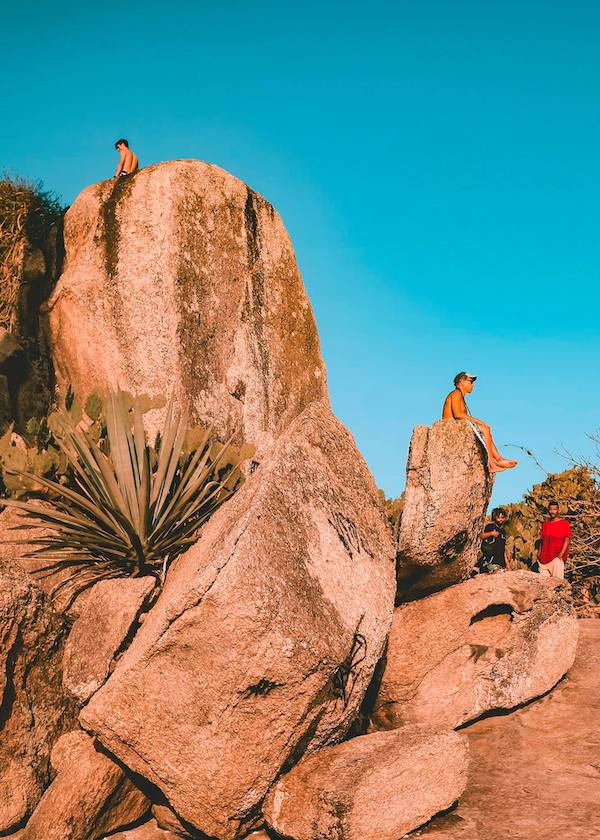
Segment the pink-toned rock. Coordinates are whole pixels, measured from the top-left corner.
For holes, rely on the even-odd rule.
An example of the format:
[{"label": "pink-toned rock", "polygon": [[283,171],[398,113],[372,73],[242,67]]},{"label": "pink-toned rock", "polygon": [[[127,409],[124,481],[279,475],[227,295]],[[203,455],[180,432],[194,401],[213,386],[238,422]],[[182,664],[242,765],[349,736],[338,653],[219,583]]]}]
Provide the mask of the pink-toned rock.
[{"label": "pink-toned rock", "polygon": [[95,585],[75,621],[66,645],[63,663],[63,685],[83,704],[107,679],[116,654],[121,648],[156,584],[156,580],[150,576],[141,578],[119,579],[102,581]]},{"label": "pink-toned rock", "polygon": [[23,570],[5,560],[0,567],[0,833],[5,833],[19,824],[36,805],[49,778],[51,746],[64,730],[75,725],[77,710],[72,700],[63,690],[61,682],[62,650],[68,627],[63,618],[54,611],[45,595],[39,590]]},{"label": "pink-toned rock", "polygon": [[468,745],[465,737],[453,732],[419,726],[409,726],[399,730],[359,737],[305,758],[277,782],[265,801],[264,812],[267,822],[279,835],[296,840],[397,840],[455,802],[466,788],[468,765]]},{"label": "pink-toned rock", "polygon": [[20,840],[98,840],[106,834],[133,823],[142,818],[149,808],[149,802],[126,775],[123,770],[105,755],[96,750],[93,739],[77,730],[63,736],[57,743],[53,751],[52,763],[58,772],[52,783],[45,793],[20,836]]},{"label": "pink-toned rock", "polygon": [[160,828],[155,820],[151,820],[142,825],[116,834],[110,835],[110,840],[180,840],[180,835],[171,832]]},{"label": "pink-toned rock", "polygon": [[578,623],[574,613],[569,584],[555,580],[545,580],[530,572],[521,571],[479,576],[469,581],[396,609],[387,648],[386,663],[373,714],[374,728],[389,729],[408,723],[433,723],[455,727],[495,709],[511,709],[544,693],[554,686],[574,662],[578,637]]},{"label": "pink-toned rock", "polygon": [[236,178],[217,167],[190,159],[151,165],[129,178],[101,182],[83,190],[65,217],[66,268],[49,303],[54,362],[60,387],[70,384],[81,397],[100,386],[120,387],[140,393],[169,396],[174,389],[177,398],[191,409],[193,419],[214,425],[216,433],[224,438],[236,431],[240,440],[257,444],[259,456],[302,409],[315,399],[326,399],[326,378],[314,319],[287,233],[278,214],[268,202]]},{"label": "pink-toned rock", "polygon": [[260,803],[275,778],[306,751],[341,739],[354,719],[381,654],[389,630],[395,591],[393,545],[373,481],[349,434],[324,404],[315,403],[297,419],[238,493],[207,524],[198,543],[173,564],[163,592],[106,684],[94,696],[79,718],[124,763],[159,787],[182,819],[209,835],[227,840],[242,837],[258,824]]},{"label": "pink-toned rock", "polygon": [[155,802],[152,807],[152,814],[159,828],[170,832],[178,837],[188,838],[192,836],[182,823],[174,812],[167,804]]},{"label": "pink-toned rock", "polygon": [[487,470],[483,448],[467,421],[440,420],[431,427],[417,426],[413,432],[408,461],[405,500],[398,536],[398,594],[400,600],[407,600],[467,579],[476,564],[485,514],[489,503],[493,482]]}]

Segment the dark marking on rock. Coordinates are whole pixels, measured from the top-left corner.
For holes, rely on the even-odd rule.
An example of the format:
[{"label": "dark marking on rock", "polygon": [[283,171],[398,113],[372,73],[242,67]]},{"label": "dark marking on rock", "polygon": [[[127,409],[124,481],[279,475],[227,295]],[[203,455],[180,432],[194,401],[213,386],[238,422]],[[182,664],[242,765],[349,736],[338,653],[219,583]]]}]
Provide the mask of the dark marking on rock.
[{"label": "dark marking on rock", "polygon": [[332,679],[332,693],[337,700],[342,700],[345,709],[348,706],[352,693],[360,672],[359,667],[365,660],[367,651],[367,640],[363,634],[356,632],[354,636],[352,646],[349,653],[336,670]]},{"label": "dark marking on rock", "polygon": [[364,547],[356,524],[339,512],[335,512],[330,516],[328,520],[330,524],[335,530],[346,551],[353,560],[355,554],[359,554]]},{"label": "dark marking on rock", "polygon": [[473,644],[468,645],[471,649],[471,657],[476,663],[489,649],[489,647],[485,645]]},{"label": "dark marking on rock", "polygon": [[500,603],[496,604],[492,604],[474,615],[470,621],[470,625],[472,625],[483,620],[500,615],[507,615],[513,618],[514,614],[514,609],[510,604],[504,603]]},{"label": "dark marking on rock", "polygon": [[120,232],[117,212],[120,202],[130,194],[133,183],[133,175],[118,178],[115,183],[108,198],[104,202],[102,207],[103,237],[107,275],[112,278],[116,273],[118,265],[118,259]]},{"label": "dark marking on rock", "polygon": [[261,696],[265,696],[273,690],[281,686],[282,685],[266,678],[263,678],[255,684],[249,686],[244,693],[244,697]]},{"label": "dark marking on rock", "polygon": [[465,548],[469,540],[469,534],[467,530],[461,530],[439,548],[438,553],[443,563],[452,563]]}]

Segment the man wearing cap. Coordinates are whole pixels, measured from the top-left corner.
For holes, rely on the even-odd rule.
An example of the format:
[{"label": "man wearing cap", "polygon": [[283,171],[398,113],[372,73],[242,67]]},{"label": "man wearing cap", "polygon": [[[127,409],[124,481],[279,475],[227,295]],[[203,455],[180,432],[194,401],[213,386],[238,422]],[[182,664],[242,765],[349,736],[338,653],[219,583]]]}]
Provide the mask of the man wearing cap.
[{"label": "man wearing cap", "polygon": [[518,462],[514,460],[505,459],[499,452],[493,440],[490,426],[482,420],[470,415],[464,396],[472,392],[477,377],[462,370],[454,378],[455,389],[449,393],[445,400],[442,415],[442,419],[464,419],[468,420],[478,438],[485,447],[488,457],[488,468],[491,473],[499,472],[516,466]]}]

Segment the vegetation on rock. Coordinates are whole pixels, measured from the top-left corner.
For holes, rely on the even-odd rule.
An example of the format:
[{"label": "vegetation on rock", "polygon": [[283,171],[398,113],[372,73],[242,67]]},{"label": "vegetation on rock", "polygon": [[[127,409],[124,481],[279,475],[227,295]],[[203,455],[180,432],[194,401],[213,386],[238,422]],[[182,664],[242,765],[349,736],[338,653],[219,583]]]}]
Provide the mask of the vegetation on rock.
[{"label": "vegetation on rock", "polygon": [[559,474],[551,474],[541,483],[534,486],[521,502],[505,506],[509,516],[507,531],[507,556],[512,568],[533,568],[536,561],[536,542],[540,536],[540,527],[547,515],[547,508],[550,501],[556,499],[560,505],[560,515],[570,522],[573,534],[568,562],[566,566],[566,576],[573,586],[578,612],[582,615],[600,614],[600,487],[598,483],[600,468],[591,464],[577,465]]},{"label": "vegetation on rock", "polygon": [[38,573],[46,575],[67,571],[54,588],[53,594],[67,589],[72,599],[99,580],[118,577],[152,575],[162,581],[169,563],[196,541],[197,531],[223,502],[232,495],[243,479],[239,464],[253,453],[252,446],[232,447],[230,441],[220,444],[211,441],[210,431],[188,427],[186,414],[177,411],[172,400],[168,407],[163,431],[153,447],[147,443],[142,414],[154,406],[153,402],[121,392],[108,392],[104,418],[102,397],[95,393],[87,400],[85,415],[73,399],[49,420],[51,443],[31,458],[39,468],[37,475],[15,464],[20,450],[29,458],[29,451],[15,448],[4,468],[5,475],[22,482],[27,496],[42,496],[43,502],[9,497],[4,503],[25,512],[27,518],[44,530],[30,555],[44,561]]}]

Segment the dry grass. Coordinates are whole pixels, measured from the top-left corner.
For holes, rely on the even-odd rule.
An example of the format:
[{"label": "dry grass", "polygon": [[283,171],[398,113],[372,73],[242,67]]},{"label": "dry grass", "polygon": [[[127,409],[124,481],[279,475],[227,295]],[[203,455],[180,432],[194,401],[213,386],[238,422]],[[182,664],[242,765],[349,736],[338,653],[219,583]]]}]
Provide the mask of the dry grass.
[{"label": "dry grass", "polygon": [[63,209],[56,197],[51,193],[44,190],[41,184],[33,184],[22,179],[5,176],[0,181],[0,327],[14,333],[18,331],[18,326],[20,291],[23,275],[23,266],[27,241],[35,248],[43,243],[51,226],[56,223],[63,213]]}]

